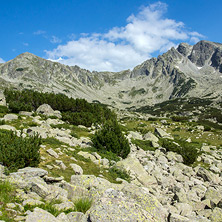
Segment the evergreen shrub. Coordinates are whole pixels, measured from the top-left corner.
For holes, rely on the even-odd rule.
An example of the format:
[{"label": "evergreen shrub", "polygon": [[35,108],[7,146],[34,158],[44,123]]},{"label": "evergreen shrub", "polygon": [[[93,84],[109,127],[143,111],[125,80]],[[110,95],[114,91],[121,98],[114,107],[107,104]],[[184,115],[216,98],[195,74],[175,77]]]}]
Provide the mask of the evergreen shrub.
[{"label": "evergreen shrub", "polygon": [[31,90],[24,90],[20,91],[9,89],[5,89],[4,94],[6,98],[7,103],[9,104],[9,108],[11,112],[15,113],[19,113],[19,111],[35,111],[39,106],[43,104],[47,104],[51,106],[55,110],[59,110],[62,114],[62,120],[67,121],[71,124],[76,125],[81,125],[90,126],[94,123],[102,123],[106,121],[106,120],[115,119],[116,115],[109,109],[105,105],[99,104],[89,103],[84,99],[78,99],[70,98],[63,94],[43,93]]},{"label": "evergreen shrub", "polygon": [[93,145],[97,150],[102,151],[109,151],[114,153],[123,158],[126,158],[130,151],[130,147],[128,141],[124,136],[119,125],[116,120],[112,121],[109,121],[105,122],[100,130],[96,132],[92,139]]},{"label": "evergreen shrub", "polygon": [[184,164],[189,165],[193,164],[197,159],[200,153],[198,150],[198,148],[199,144],[192,142],[194,143],[190,143],[186,141],[180,140],[175,140],[175,142],[169,139],[161,139],[161,146],[165,148],[166,148],[167,151],[170,151],[175,152],[179,154],[183,157]]},{"label": "evergreen shrub", "polygon": [[6,166],[9,172],[15,171],[21,168],[28,167],[28,166],[33,167],[39,166],[38,165],[40,161],[40,155],[39,151],[41,142],[41,138],[37,135],[29,137],[24,138],[20,137],[17,136],[15,132],[3,130],[1,130],[0,133],[0,162],[5,166]]}]

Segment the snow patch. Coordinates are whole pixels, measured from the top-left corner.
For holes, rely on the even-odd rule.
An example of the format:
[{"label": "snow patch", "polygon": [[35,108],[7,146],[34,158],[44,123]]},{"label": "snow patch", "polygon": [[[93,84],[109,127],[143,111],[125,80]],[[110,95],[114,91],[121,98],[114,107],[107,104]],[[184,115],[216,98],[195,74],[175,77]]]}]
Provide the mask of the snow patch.
[{"label": "snow patch", "polygon": [[203,67],[197,67],[198,70],[199,68],[199,70]]}]

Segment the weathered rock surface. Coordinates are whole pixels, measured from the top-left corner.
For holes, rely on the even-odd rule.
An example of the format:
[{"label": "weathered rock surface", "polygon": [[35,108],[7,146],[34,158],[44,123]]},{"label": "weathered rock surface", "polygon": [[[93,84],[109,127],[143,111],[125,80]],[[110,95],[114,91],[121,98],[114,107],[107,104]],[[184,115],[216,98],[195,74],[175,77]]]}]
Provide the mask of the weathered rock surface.
[{"label": "weathered rock surface", "polygon": [[36,207],[33,212],[29,213],[26,219],[26,222],[38,222],[36,221],[41,222],[60,222],[62,221],[58,219],[48,212],[40,208],[38,208]]},{"label": "weathered rock surface", "polygon": [[51,107],[51,106],[47,104],[43,104],[37,108],[36,112],[40,114],[42,114],[48,116],[55,116],[59,118],[61,118],[61,113],[58,111],[54,111]]}]

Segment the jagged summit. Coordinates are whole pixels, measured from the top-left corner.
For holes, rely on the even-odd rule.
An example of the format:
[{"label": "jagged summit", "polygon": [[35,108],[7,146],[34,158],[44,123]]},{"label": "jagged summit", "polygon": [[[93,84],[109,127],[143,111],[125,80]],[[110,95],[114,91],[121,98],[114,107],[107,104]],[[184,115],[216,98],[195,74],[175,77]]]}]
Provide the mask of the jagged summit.
[{"label": "jagged summit", "polygon": [[114,106],[122,108],[152,104],[170,99],[179,97],[192,96],[202,97],[210,94],[214,98],[220,97],[222,90],[222,44],[203,40],[192,46],[186,43],[181,43],[177,49],[173,48],[156,58],[152,58],[135,67],[132,71],[126,70],[119,72],[99,72],[86,70],[76,66],[69,66],[43,59],[28,52],[23,53],[12,60],[0,65],[0,78],[2,87],[9,86],[20,88],[30,88],[42,91],[50,91],[67,94],[68,96],[84,98],[90,101],[99,101]]}]

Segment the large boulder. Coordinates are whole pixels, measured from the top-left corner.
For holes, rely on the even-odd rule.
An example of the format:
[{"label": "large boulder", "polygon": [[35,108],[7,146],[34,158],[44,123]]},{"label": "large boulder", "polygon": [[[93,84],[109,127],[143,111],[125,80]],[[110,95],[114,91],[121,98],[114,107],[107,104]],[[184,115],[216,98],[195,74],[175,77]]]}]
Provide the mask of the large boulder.
[{"label": "large boulder", "polygon": [[172,136],[162,129],[161,128],[157,128],[156,127],[155,132],[159,137],[164,138],[173,139]]},{"label": "large boulder", "polygon": [[55,116],[59,118],[61,118],[61,113],[59,111],[55,111],[52,109],[50,105],[46,104],[43,104],[39,106],[36,111],[37,113],[42,114],[48,116]]},{"label": "large boulder", "polygon": [[144,140],[147,140],[157,143],[159,140],[153,133],[149,132],[147,133],[143,136]]},{"label": "large boulder", "polygon": [[143,186],[148,187],[151,185],[157,184],[157,179],[156,181],[155,177],[148,175],[148,174],[142,165],[137,158],[136,158],[132,156],[128,156],[127,158],[121,161],[117,162],[116,167],[121,168],[125,170],[130,173],[131,177],[139,181]]},{"label": "large boulder", "polygon": [[0,129],[12,131],[16,131],[16,128],[12,126],[8,125],[0,125]]},{"label": "large boulder", "polygon": [[19,119],[17,118],[19,117],[15,114],[7,114],[2,118],[6,121],[10,121]]},{"label": "large boulder", "polygon": [[206,192],[205,195],[205,199],[208,199],[216,205],[221,201],[222,201],[222,188],[219,188],[209,187]]},{"label": "large boulder", "polygon": [[26,222],[61,222],[63,221],[58,219],[48,212],[40,208],[36,207],[33,212],[29,213],[27,217],[26,218]]},{"label": "large boulder", "polygon": [[133,199],[127,196],[125,196],[123,192],[110,188],[105,191],[102,196],[93,203],[92,207],[88,210],[86,214],[89,221],[94,222],[100,221],[107,222],[133,221],[150,222],[162,222],[167,221],[167,217],[160,212],[156,213],[155,210],[158,207],[154,204],[150,209],[150,211],[147,211],[142,207]]},{"label": "large boulder", "polygon": [[15,175],[25,178],[38,177],[42,177],[48,174],[48,172],[47,171],[40,168],[26,167],[27,168],[20,169],[16,172],[10,174],[10,176],[17,176]]},{"label": "large boulder", "polygon": [[138,132],[130,131],[128,137],[134,139],[142,140],[143,138],[142,139],[142,134]]},{"label": "large boulder", "polygon": [[35,127],[31,127],[27,129],[27,131],[28,135],[32,136],[37,135],[37,134],[43,138],[47,138],[47,136],[48,130],[41,127],[37,127],[39,126]]}]

